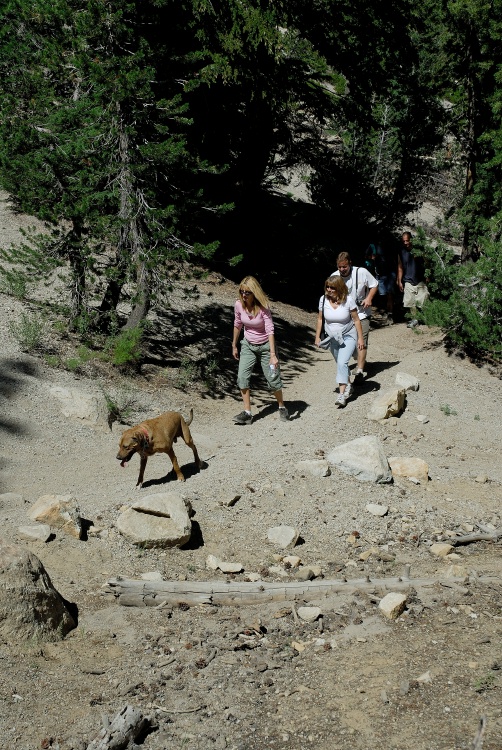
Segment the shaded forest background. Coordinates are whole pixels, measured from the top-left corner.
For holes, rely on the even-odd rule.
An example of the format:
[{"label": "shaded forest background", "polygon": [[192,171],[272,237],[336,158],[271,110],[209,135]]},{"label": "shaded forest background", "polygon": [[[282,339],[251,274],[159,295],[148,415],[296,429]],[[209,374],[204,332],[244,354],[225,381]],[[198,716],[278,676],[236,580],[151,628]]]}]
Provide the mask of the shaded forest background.
[{"label": "shaded forest background", "polygon": [[[15,209],[38,218],[47,230],[28,234],[23,245],[2,251],[1,271],[3,290],[29,299],[30,285],[64,269],[68,296],[55,311],[73,333],[98,348],[122,341],[125,359],[138,360],[148,312],[161,302],[164,308],[175,285],[189,286],[209,268],[236,280],[252,272],[273,297],[308,306],[339,250],[348,248],[359,262],[368,243],[380,239],[391,249],[406,217],[426,200],[435,203],[443,217],[427,235],[419,231],[415,246],[431,268],[431,301],[423,313],[426,321],[443,327],[447,343],[478,357],[500,362],[502,331],[502,119],[502,0],[426,0],[418,5],[410,0],[358,0],[261,1],[157,0],[6,0],[0,12],[0,64],[3,86],[0,102],[0,185],[8,192]],[[295,200],[286,190],[292,175],[304,184],[308,201]]]}]

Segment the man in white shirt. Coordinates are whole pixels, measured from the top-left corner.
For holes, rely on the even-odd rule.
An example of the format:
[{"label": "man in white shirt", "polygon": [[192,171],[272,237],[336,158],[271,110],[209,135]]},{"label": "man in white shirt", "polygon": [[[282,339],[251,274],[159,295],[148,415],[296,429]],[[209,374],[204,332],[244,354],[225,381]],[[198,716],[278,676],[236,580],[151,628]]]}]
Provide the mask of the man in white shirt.
[{"label": "man in white shirt", "polygon": [[378,282],[370,272],[364,267],[353,267],[349,252],[341,252],[337,258],[337,270],[333,275],[340,275],[346,283],[350,296],[354,299],[363,330],[364,344],[364,349],[357,350],[357,366],[354,379],[362,379],[365,375],[364,369],[366,362],[372,302],[378,290]]}]

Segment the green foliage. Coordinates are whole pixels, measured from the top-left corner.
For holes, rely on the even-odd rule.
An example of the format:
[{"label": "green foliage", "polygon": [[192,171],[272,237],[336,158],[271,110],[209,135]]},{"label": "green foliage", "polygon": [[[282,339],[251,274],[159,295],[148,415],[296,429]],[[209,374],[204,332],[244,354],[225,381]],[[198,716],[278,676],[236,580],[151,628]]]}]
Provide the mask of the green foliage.
[{"label": "green foliage", "polygon": [[457,416],[457,411],[455,410],[447,404],[445,404],[440,406],[440,410],[446,415],[444,416]]},{"label": "green foliage", "polygon": [[39,315],[22,312],[18,321],[11,321],[9,325],[10,332],[19,345],[22,351],[28,353],[33,353],[42,349],[46,326],[44,321],[40,319]]},{"label": "green foliage", "polygon": [[108,340],[105,346],[105,351],[111,362],[115,365],[120,367],[137,366],[141,358],[142,354],[141,342],[142,338],[142,328],[139,326],[135,328],[125,330],[116,336]]},{"label": "green foliage", "polygon": [[0,290],[4,293],[17,298],[18,299],[23,299],[26,297],[28,286],[27,280],[25,275],[17,270],[11,271],[0,269]]},{"label": "green foliage", "polygon": [[497,677],[492,671],[476,679],[473,685],[473,688],[476,692],[481,693],[491,689],[496,686],[496,681]]},{"label": "green foliage", "polygon": [[117,389],[113,393],[103,390],[103,395],[105,399],[108,415],[108,422],[110,426],[116,421],[125,424],[129,424],[131,416],[138,406],[137,400],[133,394],[127,389]]},{"label": "green foliage", "polygon": [[430,285],[433,298],[423,307],[423,318],[427,324],[439,326],[445,332],[447,345],[460,349],[475,358],[487,358],[494,362],[500,362],[502,358],[502,249],[499,241],[495,241],[491,238],[485,238],[481,245],[481,254],[478,261],[452,265],[448,252],[439,247],[432,250],[424,245],[424,252],[430,261],[431,273]]},{"label": "green foliage", "polygon": [[218,374],[220,367],[220,362],[217,356],[209,355],[197,361],[193,361],[189,356],[184,356],[181,361],[174,383],[176,387],[184,390],[190,387],[200,388],[202,387],[209,391],[213,390],[217,387]]}]

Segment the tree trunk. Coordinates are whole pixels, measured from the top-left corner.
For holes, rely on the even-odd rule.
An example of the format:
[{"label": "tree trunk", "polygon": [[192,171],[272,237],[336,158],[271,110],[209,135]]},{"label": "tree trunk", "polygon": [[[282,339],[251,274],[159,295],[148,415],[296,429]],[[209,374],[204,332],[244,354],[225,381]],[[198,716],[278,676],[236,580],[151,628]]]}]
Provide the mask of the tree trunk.
[{"label": "tree trunk", "polygon": [[147,315],[150,305],[150,292],[149,275],[142,257],[143,243],[139,218],[141,209],[134,183],[134,177],[130,165],[130,145],[119,104],[117,105],[119,121],[118,126],[119,130],[118,147],[120,167],[118,178],[120,201],[118,217],[120,222],[119,235],[115,256],[115,273],[109,282],[100,307],[100,312],[104,315],[105,323],[109,324],[111,315],[116,309],[121,297],[123,287],[127,279],[129,269],[133,263],[136,268],[136,290],[134,307],[124,328],[134,328]]},{"label": "tree trunk", "polygon": [[[467,129],[466,166],[465,187],[464,198],[468,201],[473,194],[477,176],[477,129],[476,125],[477,115],[477,105],[474,70],[474,48],[478,45],[472,26],[469,30],[469,42],[467,51],[468,67],[468,78],[466,83],[467,93]],[[472,213],[470,209],[465,221],[463,236],[461,259],[462,264],[471,260],[475,260],[479,257],[473,242],[471,229]]]},{"label": "tree trunk", "polygon": [[72,228],[68,237],[68,256],[72,277],[71,300],[70,327],[73,328],[76,322],[86,310],[86,298],[87,294],[86,275],[86,265],[82,250],[82,229],[80,221],[72,220]]}]

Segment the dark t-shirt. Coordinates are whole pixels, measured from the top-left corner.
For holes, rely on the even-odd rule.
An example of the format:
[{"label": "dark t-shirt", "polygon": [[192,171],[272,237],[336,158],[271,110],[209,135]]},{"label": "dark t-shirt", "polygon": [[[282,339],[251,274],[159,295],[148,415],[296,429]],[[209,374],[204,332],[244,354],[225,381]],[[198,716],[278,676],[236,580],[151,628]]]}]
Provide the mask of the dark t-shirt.
[{"label": "dark t-shirt", "polygon": [[399,253],[403,267],[403,275],[402,279],[403,283],[407,282],[415,286],[421,282],[425,282],[425,271],[424,262],[421,257],[416,257],[407,249],[403,246],[399,251]]}]

